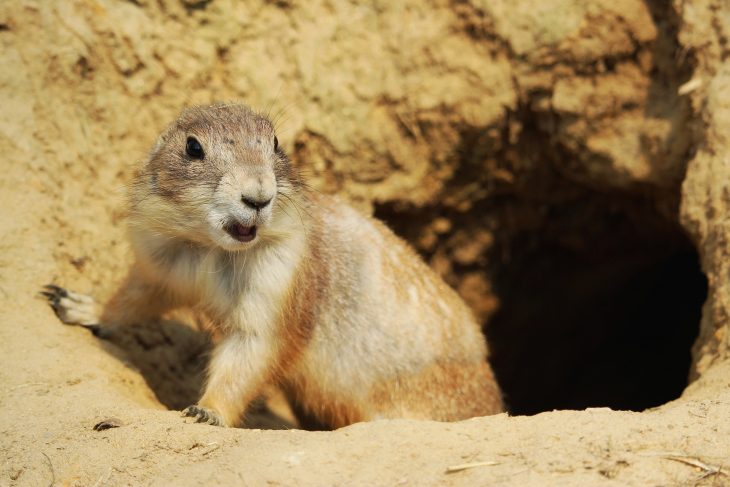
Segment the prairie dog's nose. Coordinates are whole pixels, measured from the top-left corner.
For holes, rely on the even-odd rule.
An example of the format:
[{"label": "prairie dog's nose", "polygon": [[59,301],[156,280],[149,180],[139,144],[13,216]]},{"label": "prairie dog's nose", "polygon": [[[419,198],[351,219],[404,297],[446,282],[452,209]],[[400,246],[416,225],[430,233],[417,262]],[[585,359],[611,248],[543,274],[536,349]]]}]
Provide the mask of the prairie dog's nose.
[{"label": "prairie dog's nose", "polygon": [[270,203],[273,198],[256,198],[248,196],[244,194],[241,197],[241,201],[246,205],[253,209],[258,210],[265,208]]},{"label": "prairie dog's nose", "polygon": [[246,206],[257,211],[267,208],[275,198],[277,190],[276,181],[273,171],[262,171],[258,173],[252,173],[247,171],[242,173],[238,182],[235,186],[238,188],[240,201]]}]

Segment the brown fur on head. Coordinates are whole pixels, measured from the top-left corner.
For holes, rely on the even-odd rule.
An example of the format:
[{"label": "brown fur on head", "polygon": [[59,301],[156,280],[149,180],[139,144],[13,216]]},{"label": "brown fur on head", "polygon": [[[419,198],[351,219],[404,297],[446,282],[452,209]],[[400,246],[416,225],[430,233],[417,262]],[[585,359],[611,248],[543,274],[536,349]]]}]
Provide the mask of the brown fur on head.
[{"label": "brown fur on head", "polygon": [[231,251],[244,250],[263,240],[272,239],[284,233],[290,224],[285,206],[293,202],[303,184],[278,144],[273,124],[264,116],[243,105],[217,104],[209,106],[188,108],[164,131],[155,144],[144,168],[135,181],[132,199],[131,226],[154,228],[157,232],[208,247],[216,247]]}]

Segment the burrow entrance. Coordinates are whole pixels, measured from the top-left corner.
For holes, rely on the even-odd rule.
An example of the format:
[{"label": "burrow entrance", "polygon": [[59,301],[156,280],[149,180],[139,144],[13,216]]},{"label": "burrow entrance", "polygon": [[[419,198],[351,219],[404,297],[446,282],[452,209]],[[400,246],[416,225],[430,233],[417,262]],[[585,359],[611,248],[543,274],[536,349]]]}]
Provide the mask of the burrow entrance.
[{"label": "burrow entrance", "polygon": [[[678,224],[656,207],[654,198],[640,194],[598,192],[563,177],[559,172],[548,168],[525,181],[530,195],[506,192],[486,199],[464,213],[436,207],[417,210],[382,204],[375,214],[417,245],[423,255],[467,299],[483,321],[493,365],[511,414],[530,414],[557,409],[579,409],[602,406],[639,411],[677,398],[687,385],[692,346],[696,338],[707,287],[697,254]],[[439,226],[450,230],[439,235]]]},{"label": "burrow entrance", "polygon": [[[536,119],[527,114],[520,119],[527,120],[518,141],[490,160],[477,152],[456,151],[464,163],[446,186],[436,206],[414,208],[392,203],[378,205],[375,214],[417,247],[422,256],[466,299],[483,324],[490,349],[490,358],[511,414],[530,414],[557,409],[583,409],[587,407],[607,407],[640,411],[677,398],[687,385],[693,344],[698,335],[701,312],[708,285],[700,267],[697,253],[677,220],[681,178],[671,187],[659,190],[650,186],[613,189],[572,177],[564,171],[565,161],[571,157],[529,121]],[[461,205],[457,195],[468,193],[475,185],[484,189],[483,196]],[[481,132],[464,131],[464,147],[479,148]],[[473,154],[474,161],[464,160],[464,154]]]},{"label": "burrow entrance", "polygon": [[[702,304],[706,295],[706,281],[698,266],[698,257],[682,234],[665,225],[619,213],[604,221],[606,225],[585,236],[579,246],[567,245],[554,235],[542,236],[539,248],[529,237],[516,240],[510,249],[514,256],[509,265],[491,270],[501,305],[485,329],[494,353],[492,358],[512,412],[530,414],[553,409],[582,409],[587,407],[606,406],[616,409],[640,410],[660,405],[679,396],[686,386],[691,359],[690,350],[697,336]],[[641,218],[652,217],[646,211]]]}]

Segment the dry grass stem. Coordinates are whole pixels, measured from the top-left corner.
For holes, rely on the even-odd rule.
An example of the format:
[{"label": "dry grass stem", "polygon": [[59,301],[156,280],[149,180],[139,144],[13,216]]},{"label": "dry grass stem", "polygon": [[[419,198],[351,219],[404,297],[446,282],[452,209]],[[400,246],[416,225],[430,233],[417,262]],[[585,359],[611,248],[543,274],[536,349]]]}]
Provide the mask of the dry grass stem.
[{"label": "dry grass stem", "polygon": [[446,473],[453,473],[461,471],[478,467],[487,466],[494,466],[499,464],[498,462],[490,461],[486,461],[482,462],[478,462],[468,463],[450,466],[446,469]]}]

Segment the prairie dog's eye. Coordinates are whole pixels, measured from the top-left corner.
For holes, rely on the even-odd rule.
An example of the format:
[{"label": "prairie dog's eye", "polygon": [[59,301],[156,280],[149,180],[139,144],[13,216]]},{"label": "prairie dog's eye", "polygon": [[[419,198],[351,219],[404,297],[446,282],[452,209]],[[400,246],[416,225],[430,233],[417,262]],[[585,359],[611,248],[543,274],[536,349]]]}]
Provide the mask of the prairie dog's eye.
[{"label": "prairie dog's eye", "polygon": [[204,152],[201,144],[196,138],[192,137],[188,137],[186,144],[186,152],[188,156],[194,159],[204,159]]},{"label": "prairie dog's eye", "polygon": [[277,151],[278,149],[278,139],[275,135],[274,137],[274,151]]}]

